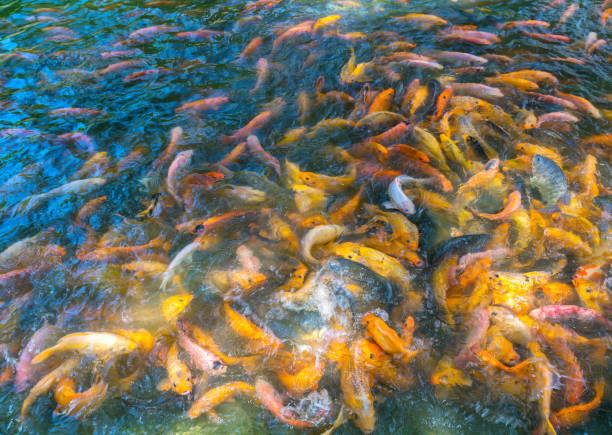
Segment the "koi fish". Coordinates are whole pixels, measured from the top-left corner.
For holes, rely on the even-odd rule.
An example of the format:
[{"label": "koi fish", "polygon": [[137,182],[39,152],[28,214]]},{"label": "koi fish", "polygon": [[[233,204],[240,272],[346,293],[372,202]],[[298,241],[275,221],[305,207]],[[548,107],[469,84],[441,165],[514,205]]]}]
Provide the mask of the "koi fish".
[{"label": "koi fish", "polygon": [[482,218],[489,220],[501,220],[509,218],[513,214],[520,209],[521,205],[521,195],[519,191],[515,190],[507,197],[506,204],[503,210],[497,213],[493,214],[486,213],[482,213],[470,208],[471,212]]},{"label": "koi fish", "polygon": [[81,332],[66,335],[58,340],[57,344],[38,353],[32,360],[33,364],[41,363],[49,357],[57,353],[66,351],[79,353],[85,355],[96,356],[102,359],[109,359],[116,356],[132,352],[136,347],[136,343],[126,338],[116,334],[105,332]]},{"label": "koi fish", "polygon": [[62,379],[70,374],[78,365],[79,361],[75,358],[70,358],[61,363],[60,365],[46,375],[33,386],[22,404],[20,415],[20,420],[24,420],[30,407],[36,400],[40,396],[48,393],[54,385]]},{"label": "koi fish", "polygon": [[374,341],[387,353],[393,355],[398,355],[403,363],[406,364],[410,362],[419,352],[410,350],[408,345],[404,340],[400,338],[396,331],[389,327],[381,318],[369,313],[364,316],[363,321],[369,334],[373,337]]},{"label": "koi fish", "polygon": [[608,330],[612,332],[612,322],[603,316],[595,310],[574,305],[547,305],[535,309],[530,312],[528,316],[540,321],[558,321],[579,320],[585,322],[590,322],[599,324]]},{"label": "koi fish", "polygon": [[178,347],[176,343],[171,345],[166,354],[165,367],[169,378],[164,379],[157,384],[157,389],[160,391],[166,391],[170,390],[180,395],[185,395],[191,393],[193,385],[191,373],[187,365],[180,360],[178,356]]},{"label": "koi fish", "polygon": [[593,399],[589,402],[567,407],[552,413],[550,420],[554,427],[559,428],[567,428],[579,425],[588,419],[588,415],[594,410],[598,408],[604,395],[605,384],[603,380],[599,378],[596,382],[594,387],[595,395]]},{"label": "koi fish", "polygon": [[229,303],[225,301],[224,308],[229,325],[236,334],[248,340],[248,348],[257,353],[263,352],[272,354],[278,350],[282,345],[279,339],[270,332],[265,331],[256,325],[243,315],[232,309]]},{"label": "koi fish", "polygon": [[303,238],[301,242],[301,252],[302,256],[307,262],[315,264],[319,263],[320,261],[313,257],[311,253],[312,247],[317,244],[324,244],[332,241],[336,239],[344,233],[346,229],[345,227],[337,225],[320,225],[309,230]]},{"label": "koi fish", "polygon": [[226,372],[227,368],[221,359],[211,351],[199,345],[188,337],[183,331],[179,329],[178,336],[178,343],[187,353],[190,357],[193,365],[194,365],[199,369],[204,372],[210,373],[212,375],[219,375]]},{"label": "koi fish", "polygon": [[187,112],[192,113],[201,113],[209,111],[214,111],[218,110],[221,106],[227,104],[229,101],[228,97],[224,96],[220,96],[218,97],[214,97],[208,98],[186,103],[174,110],[179,113]]},{"label": "koi fish", "polygon": [[54,397],[58,405],[54,411],[54,415],[63,415],[72,417],[80,420],[84,419],[95,411],[102,405],[106,398],[108,391],[108,384],[101,379],[86,390],[81,392],[76,392],[75,383],[71,378],[67,377],[60,380],[57,385],[54,392]]},{"label": "koi fish", "polygon": [[278,393],[271,384],[261,378],[258,378],[255,383],[255,396],[260,403],[270,411],[271,411],[274,416],[282,422],[291,426],[301,428],[308,428],[313,426],[311,422],[300,420],[291,414],[290,409],[284,406]]},{"label": "koi fish", "polygon": [[255,400],[255,388],[251,385],[244,382],[237,381],[216,387],[206,392],[194,401],[188,412],[188,416],[192,419],[196,418],[203,414],[207,414],[210,419],[214,421],[219,421],[218,417],[214,410],[215,407],[224,402],[230,400],[235,396],[239,394],[243,394]]},{"label": "koi fish", "polygon": [[168,248],[167,244],[163,241],[162,236],[160,236],[143,245],[110,247],[97,248],[88,252],[77,252],[77,258],[82,261],[95,262],[109,262],[133,259],[151,250],[159,248],[166,250]]},{"label": "koi fish", "polygon": [[266,282],[267,278],[264,274],[246,269],[238,269],[236,270],[216,270],[210,271],[207,275],[207,280],[215,287],[225,294],[238,295],[244,296],[252,292],[263,285]]},{"label": "koi fish", "polygon": [[224,143],[229,144],[237,142],[244,140],[249,136],[256,132],[270,122],[273,116],[273,111],[267,110],[260,113],[256,116],[243,127],[237,130],[230,136],[221,136],[220,138]]},{"label": "koi fish", "polygon": [[178,196],[178,175],[181,170],[189,165],[191,161],[193,154],[193,150],[179,152],[169,167],[166,182],[166,186],[169,192],[175,199],[180,204],[180,200]]},{"label": "koi fish", "polygon": [[129,34],[129,38],[144,41],[150,41],[159,34],[175,32],[179,29],[175,26],[159,25],[155,25],[139,29]]},{"label": "koi fish", "polygon": [[57,328],[45,321],[41,327],[31,336],[20,355],[16,368],[15,381],[15,391],[18,392],[25,390],[32,374],[32,360],[34,356],[40,349],[42,345],[49,341],[49,338],[55,333]]},{"label": "koi fish", "polygon": [[193,298],[193,294],[182,294],[180,295],[172,296],[165,299],[162,304],[162,311],[166,319],[170,322],[174,322],[177,318],[180,313],[184,311],[187,306],[191,302]]}]

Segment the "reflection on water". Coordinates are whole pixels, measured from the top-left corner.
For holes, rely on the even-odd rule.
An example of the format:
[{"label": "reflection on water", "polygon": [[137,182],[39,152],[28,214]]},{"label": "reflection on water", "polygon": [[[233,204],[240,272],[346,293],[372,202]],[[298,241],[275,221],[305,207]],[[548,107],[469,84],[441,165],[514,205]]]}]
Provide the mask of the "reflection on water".
[{"label": "reflection on water", "polygon": [[121,1],[7,2],[0,5],[0,180],[1,420],[8,433],[58,432],[135,433],[278,433],[299,432],[454,433],[571,431],[609,433],[611,316],[610,273],[610,49],[607,41],[612,23],[612,2],[376,1]]}]

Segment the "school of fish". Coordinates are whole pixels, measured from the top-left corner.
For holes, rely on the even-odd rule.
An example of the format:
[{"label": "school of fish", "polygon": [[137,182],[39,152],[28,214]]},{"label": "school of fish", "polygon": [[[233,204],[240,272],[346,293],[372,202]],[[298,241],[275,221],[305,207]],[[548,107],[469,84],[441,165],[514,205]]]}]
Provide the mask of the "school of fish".
[{"label": "school of fish", "polygon": [[[612,182],[600,173],[600,161],[612,162],[609,102],[594,102],[572,91],[570,79],[547,72],[547,64],[561,62],[580,69],[599,56],[610,58],[607,41],[585,30],[584,40],[572,40],[561,31],[581,5],[563,0],[541,3],[541,17],[477,26],[414,10],[408,2],[396,1],[397,13],[390,21],[394,29],[363,33],[344,26],[342,13],[282,24],[272,38],[254,37],[234,60],[251,70],[249,95],[264,102],[234,130],[220,127],[213,140],[222,151],[220,159],[187,137],[187,125],[231,104],[252,104],[227,89],[176,104],[175,113],[187,121],[167,132],[165,148],[156,155],[139,146],[120,160],[97,148],[95,136],[79,132],[57,134],[11,126],[0,131],[2,141],[43,141],[80,157],[80,165],[65,182],[28,195],[15,203],[3,199],[3,217],[26,218],[65,197],[77,205],[63,231],[50,224],[40,233],[6,244],[0,254],[1,384],[12,384],[21,401],[20,420],[26,421],[40,396],[53,396],[54,414],[86,420],[108,400],[127,396],[145,376],[154,376],[159,396],[189,402],[185,418],[221,421],[218,405],[238,398],[268,411],[270,418],[294,428],[327,434],[349,421],[365,434],[376,430],[378,403],[387,395],[430,387],[439,400],[507,402],[524,412],[524,429],[536,434],[554,434],[583,424],[604,403],[611,400],[612,304]],[[99,54],[106,67],[80,72],[93,81],[113,76],[126,85],[173,74],[169,67],[152,68],[139,55],[159,38],[193,42],[222,41],[280,7],[284,0],[260,0],[247,4],[231,29],[188,29],[162,24],[136,29]],[[23,329],[20,317],[43,288],[36,284],[54,270],[62,270],[66,291],[76,295],[35,330]],[[135,168],[141,168],[141,210],[132,216],[113,215],[108,186]],[[519,63],[500,49],[512,37],[571,47],[574,57],[544,56]],[[79,38],[70,28],[55,25],[61,9],[37,9],[30,21],[45,22],[45,37],[56,42]],[[596,3],[589,26],[605,34],[612,24],[612,1]],[[104,108],[63,107],[49,111],[51,117],[97,118],[109,115]],[[0,186],[5,195],[18,190],[42,168],[33,163]],[[317,66],[332,49],[345,54],[335,73],[319,74]],[[35,53],[14,51],[0,56],[13,62],[37,62]],[[306,77],[313,78],[310,85],[293,93],[275,92]],[[599,134],[579,137],[578,125],[595,125]],[[366,8],[364,0],[336,2],[346,9]]]}]

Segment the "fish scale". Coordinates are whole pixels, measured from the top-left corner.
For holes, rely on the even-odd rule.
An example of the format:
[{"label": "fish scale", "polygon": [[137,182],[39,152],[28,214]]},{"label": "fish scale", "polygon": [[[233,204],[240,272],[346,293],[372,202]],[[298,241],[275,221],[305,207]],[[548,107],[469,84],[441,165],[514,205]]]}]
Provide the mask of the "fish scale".
[{"label": "fish scale", "polygon": [[564,197],[568,194],[568,184],[567,179],[562,169],[552,160],[546,157],[537,154],[533,157],[532,164],[533,175],[532,182],[539,192],[543,201],[547,204],[553,204]]}]

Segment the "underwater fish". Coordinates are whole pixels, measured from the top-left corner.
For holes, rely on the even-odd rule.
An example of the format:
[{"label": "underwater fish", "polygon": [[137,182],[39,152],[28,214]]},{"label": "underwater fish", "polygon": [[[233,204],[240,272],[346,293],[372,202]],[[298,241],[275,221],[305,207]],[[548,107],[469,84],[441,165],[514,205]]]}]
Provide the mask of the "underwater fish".
[{"label": "underwater fish", "polygon": [[548,204],[552,204],[568,195],[568,184],[564,171],[554,161],[546,157],[536,154],[532,160],[532,173],[533,171],[532,181],[534,185],[538,190],[541,195],[543,201]]}]

